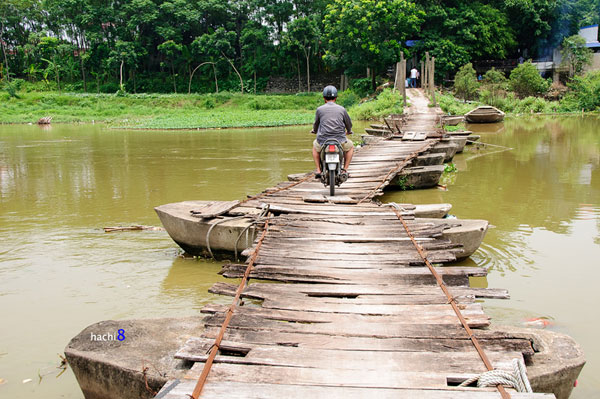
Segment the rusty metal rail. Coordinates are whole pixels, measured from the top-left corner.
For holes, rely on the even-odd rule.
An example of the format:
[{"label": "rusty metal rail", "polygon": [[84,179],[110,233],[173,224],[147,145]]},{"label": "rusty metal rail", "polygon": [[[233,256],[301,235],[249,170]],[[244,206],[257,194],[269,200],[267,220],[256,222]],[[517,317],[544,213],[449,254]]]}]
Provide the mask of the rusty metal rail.
[{"label": "rusty metal rail", "polygon": [[225,315],[225,319],[215,340],[209,351],[209,355],[207,359],[191,396],[194,399],[198,399],[203,389],[215,358],[217,354],[226,330],[233,316],[234,310],[239,304],[241,295],[247,285],[248,280],[253,268],[260,249],[268,231],[269,219],[273,214],[268,213],[264,226],[263,231],[251,256],[247,267],[240,283],[237,289],[232,303],[227,310]]},{"label": "rusty metal rail", "polygon": [[[417,251],[419,255],[426,265],[434,277],[437,283],[444,293],[458,318],[478,353],[488,371],[494,370],[494,369],[490,361],[463,315],[458,306],[455,299],[450,293],[443,280],[432,265],[428,259],[424,249],[415,239],[407,224],[402,217],[397,204],[391,203],[392,208],[397,217],[402,224],[407,234]],[[502,385],[498,385],[496,386],[503,399],[508,399],[512,398]]]},{"label": "rusty metal rail", "polygon": [[360,204],[367,200],[372,198],[374,193],[376,193],[388,180],[394,173],[396,173],[410,162],[417,156],[431,147],[434,144],[430,141],[427,141],[424,145],[420,147],[412,153],[408,155],[405,159],[398,163],[394,168],[390,169],[379,185],[368,193],[368,194],[357,202]]}]

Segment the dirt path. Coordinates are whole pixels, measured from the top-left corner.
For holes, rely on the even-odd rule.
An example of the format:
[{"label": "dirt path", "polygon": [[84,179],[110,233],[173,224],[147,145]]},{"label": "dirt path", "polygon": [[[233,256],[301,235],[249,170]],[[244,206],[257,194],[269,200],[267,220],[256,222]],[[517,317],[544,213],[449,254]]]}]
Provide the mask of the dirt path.
[{"label": "dirt path", "polygon": [[417,113],[438,115],[443,113],[439,107],[429,107],[429,99],[424,93],[422,89],[412,88],[407,89],[407,98],[411,105],[408,109],[408,114],[417,114]]}]

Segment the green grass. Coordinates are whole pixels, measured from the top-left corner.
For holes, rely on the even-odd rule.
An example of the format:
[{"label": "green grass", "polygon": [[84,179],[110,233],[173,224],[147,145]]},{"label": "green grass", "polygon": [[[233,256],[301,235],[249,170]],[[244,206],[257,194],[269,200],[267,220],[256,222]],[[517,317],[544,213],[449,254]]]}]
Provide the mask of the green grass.
[{"label": "green grass", "polygon": [[390,89],[386,89],[376,97],[362,103],[351,106],[348,111],[352,119],[361,120],[371,120],[380,119],[391,114],[399,114],[403,113],[402,99],[398,92],[395,92]]},{"label": "green grass", "polygon": [[443,111],[449,115],[463,115],[470,111],[474,109],[481,104],[472,102],[466,103],[453,96],[451,93],[438,93],[436,98],[438,105]]},{"label": "green grass", "polygon": [[[18,99],[5,92],[0,94],[0,123],[34,123],[41,117],[52,116],[55,123],[92,122],[104,122],[116,127],[147,129],[187,129],[274,126],[308,124],[313,122],[316,108],[324,103],[320,93],[302,93],[294,95],[255,95],[223,92],[216,94],[127,94],[123,95],[109,94],[40,92],[30,92],[18,93]],[[347,106],[352,118],[356,120],[367,120],[378,119],[391,113],[402,113],[403,110],[398,93],[385,89],[379,96],[357,105],[358,97],[351,90],[340,94],[340,104]]]},{"label": "green grass", "polygon": [[163,129],[182,129],[269,126],[308,124],[313,122],[315,109],[323,103],[319,93],[292,95],[257,95],[225,93],[202,95],[129,94],[121,95],[77,93],[33,92],[19,94],[19,98],[10,98],[8,93],[0,93],[0,123],[22,123],[35,122],[43,116],[53,116],[53,122],[105,122],[117,127]]}]

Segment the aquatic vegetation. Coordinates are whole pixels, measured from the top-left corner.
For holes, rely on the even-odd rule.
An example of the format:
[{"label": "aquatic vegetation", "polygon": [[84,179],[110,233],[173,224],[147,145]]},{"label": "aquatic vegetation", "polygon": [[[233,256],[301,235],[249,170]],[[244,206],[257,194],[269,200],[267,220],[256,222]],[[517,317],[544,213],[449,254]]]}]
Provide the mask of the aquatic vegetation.
[{"label": "aquatic vegetation", "polygon": [[455,172],[458,170],[455,164],[453,163],[448,163],[444,164],[444,173],[450,173]]}]

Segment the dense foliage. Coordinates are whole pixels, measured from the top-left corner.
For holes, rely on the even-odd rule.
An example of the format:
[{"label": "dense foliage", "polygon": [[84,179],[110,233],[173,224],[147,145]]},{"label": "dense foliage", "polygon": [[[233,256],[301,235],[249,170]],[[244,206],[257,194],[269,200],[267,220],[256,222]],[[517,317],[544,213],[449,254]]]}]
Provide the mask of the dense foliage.
[{"label": "dense foliage", "polygon": [[458,97],[464,100],[469,100],[474,98],[477,92],[479,86],[477,81],[476,72],[473,67],[471,63],[467,63],[459,69],[460,70],[456,73],[454,86],[456,94]]},{"label": "dense foliage", "polygon": [[521,98],[543,94],[548,90],[550,83],[541,77],[536,66],[531,63],[531,61],[528,61],[519,65],[511,71],[509,79],[509,88],[513,91]]},{"label": "dense foliage", "polygon": [[[438,77],[452,77],[459,67],[469,62],[486,59],[516,58],[526,50],[530,56],[540,55],[576,31],[580,26],[599,22],[600,0],[423,0],[205,0],[192,2],[181,0],[122,0],[110,2],[94,0],[1,0],[0,5],[0,76],[4,82],[11,77],[39,83],[44,89],[57,90],[105,92],[176,92],[261,91],[271,76],[297,77],[303,91],[308,89],[310,74],[346,73],[352,78],[371,79],[352,86],[358,92],[373,87],[375,75],[384,73],[403,54],[408,57],[429,51],[435,57]],[[407,47],[406,39],[419,39],[415,47]],[[366,77],[367,67],[374,73]]]}]

